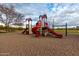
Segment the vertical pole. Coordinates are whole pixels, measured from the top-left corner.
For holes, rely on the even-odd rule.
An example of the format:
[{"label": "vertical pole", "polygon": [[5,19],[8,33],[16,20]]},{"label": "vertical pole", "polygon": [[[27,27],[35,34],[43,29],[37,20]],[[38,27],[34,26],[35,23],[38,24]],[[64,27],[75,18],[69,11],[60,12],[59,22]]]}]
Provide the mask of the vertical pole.
[{"label": "vertical pole", "polygon": [[66,22],[65,29],[65,36],[67,36],[67,24]]},{"label": "vertical pole", "polygon": [[28,34],[29,34],[29,20],[27,18],[26,22],[26,26],[25,33]]},{"label": "vertical pole", "polygon": [[47,23],[47,18],[44,18],[44,28],[45,26],[46,21]]},{"label": "vertical pole", "polygon": [[33,21],[29,20],[29,34],[32,34],[32,30],[31,32],[32,28],[32,22]]},{"label": "vertical pole", "polygon": [[54,31],[54,18],[53,20],[53,25],[52,26]]},{"label": "vertical pole", "polygon": [[26,30],[28,27],[28,20],[26,20]]}]

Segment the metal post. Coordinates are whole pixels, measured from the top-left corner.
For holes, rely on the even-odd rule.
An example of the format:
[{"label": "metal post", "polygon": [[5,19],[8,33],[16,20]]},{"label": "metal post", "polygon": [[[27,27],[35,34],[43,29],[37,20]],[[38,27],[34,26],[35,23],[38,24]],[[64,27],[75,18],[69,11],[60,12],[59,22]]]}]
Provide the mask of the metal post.
[{"label": "metal post", "polygon": [[66,22],[65,29],[65,36],[67,36],[67,24]]},{"label": "metal post", "polygon": [[54,18],[53,20],[53,25],[52,26],[54,30]]}]

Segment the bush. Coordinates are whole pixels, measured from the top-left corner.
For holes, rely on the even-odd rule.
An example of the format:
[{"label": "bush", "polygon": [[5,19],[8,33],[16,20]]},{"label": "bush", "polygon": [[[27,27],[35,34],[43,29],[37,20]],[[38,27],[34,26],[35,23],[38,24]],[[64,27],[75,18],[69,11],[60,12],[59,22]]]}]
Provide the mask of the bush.
[{"label": "bush", "polygon": [[25,28],[20,27],[16,28],[7,26],[4,27],[3,25],[0,25],[0,30],[5,30],[7,32],[13,32],[17,30],[23,30]]},{"label": "bush", "polygon": [[4,26],[2,25],[0,25],[0,30],[4,30]]},{"label": "bush", "polygon": [[24,30],[22,29],[24,28],[21,27],[17,28],[17,30]]}]

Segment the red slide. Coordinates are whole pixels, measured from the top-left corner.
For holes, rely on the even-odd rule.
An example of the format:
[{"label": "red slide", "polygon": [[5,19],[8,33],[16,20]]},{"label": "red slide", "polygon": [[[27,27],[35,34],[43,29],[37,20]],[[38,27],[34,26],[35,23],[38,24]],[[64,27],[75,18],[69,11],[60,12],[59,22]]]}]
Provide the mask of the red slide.
[{"label": "red slide", "polygon": [[34,33],[36,37],[39,37],[40,36],[40,32],[38,31],[41,26],[41,21],[38,21],[36,24],[36,26],[32,28],[32,32]]},{"label": "red slide", "polygon": [[54,35],[55,35],[56,38],[62,38],[64,36],[61,34],[57,33],[52,30],[53,29],[48,28],[48,31]]},{"label": "red slide", "polygon": [[47,28],[49,33],[52,33],[53,36],[54,34],[56,38],[62,38],[63,36],[63,35],[55,32],[51,29],[48,27],[48,23],[45,23],[45,25]]},{"label": "red slide", "polygon": [[35,35],[36,37],[40,36],[40,32],[36,31],[40,28],[36,27],[34,27],[33,26],[32,31]]}]

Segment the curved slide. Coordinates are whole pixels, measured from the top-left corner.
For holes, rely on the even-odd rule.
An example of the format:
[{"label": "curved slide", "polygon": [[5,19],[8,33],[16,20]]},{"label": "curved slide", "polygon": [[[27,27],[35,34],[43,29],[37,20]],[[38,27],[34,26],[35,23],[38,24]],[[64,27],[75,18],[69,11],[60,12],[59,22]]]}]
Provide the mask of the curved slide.
[{"label": "curved slide", "polygon": [[53,36],[54,34],[56,38],[62,38],[63,36],[63,35],[58,33],[47,27],[49,34],[50,32]]},{"label": "curved slide", "polygon": [[35,35],[35,37],[39,37],[40,36],[40,32],[36,31],[39,29],[36,25],[36,27],[34,27],[33,26],[32,31]]},{"label": "curved slide", "polygon": [[54,31],[48,27],[48,23],[45,23],[46,27],[48,30],[48,32],[52,34],[53,36],[54,34],[56,38],[62,38],[63,36],[63,35],[58,33]]},{"label": "curved slide", "polygon": [[35,27],[32,28],[32,31],[35,35],[35,37],[39,37],[40,36],[40,32],[38,31],[41,26],[41,22],[39,21],[38,21]]}]

